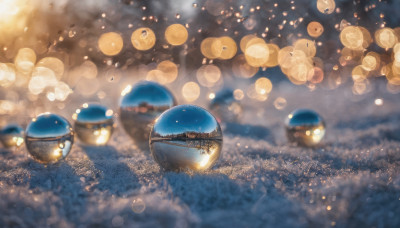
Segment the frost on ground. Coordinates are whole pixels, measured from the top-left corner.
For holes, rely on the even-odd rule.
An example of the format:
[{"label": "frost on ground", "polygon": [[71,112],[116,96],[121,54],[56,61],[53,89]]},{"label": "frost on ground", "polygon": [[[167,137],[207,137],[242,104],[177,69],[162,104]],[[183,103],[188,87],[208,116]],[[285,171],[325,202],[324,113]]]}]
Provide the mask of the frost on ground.
[{"label": "frost on ground", "polygon": [[[195,174],[163,172],[147,153],[140,152],[119,126],[109,145],[104,147],[89,147],[76,142],[68,158],[58,164],[45,167],[34,162],[27,154],[25,148],[16,151],[0,149],[0,227],[332,227],[400,227],[400,107],[397,95],[389,94],[385,88],[377,85],[374,91],[362,96],[352,95],[351,89],[345,86],[333,91],[318,90],[309,93],[304,87],[295,87],[280,82],[266,102],[243,102],[246,111],[241,122],[224,124],[224,139],[223,156],[213,169],[205,173]],[[283,120],[290,111],[299,107],[311,108],[320,113],[327,121],[327,135],[322,146],[315,148],[302,148],[287,144],[283,129]],[[275,110],[273,100],[278,96],[286,97],[288,104],[284,110]],[[377,98],[383,98],[383,106],[377,106],[373,101]]]}]

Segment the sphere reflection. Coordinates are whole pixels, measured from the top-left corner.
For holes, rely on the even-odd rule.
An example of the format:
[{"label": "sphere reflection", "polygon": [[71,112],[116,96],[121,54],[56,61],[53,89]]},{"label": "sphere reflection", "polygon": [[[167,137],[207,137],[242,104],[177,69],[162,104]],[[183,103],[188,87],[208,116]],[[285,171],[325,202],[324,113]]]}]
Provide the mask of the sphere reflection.
[{"label": "sphere reflection", "polygon": [[243,110],[241,105],[240,102],[235,99],[233,90],[229,89],[223,89],[217,93],[210,103],[210,109],[214,115],[215,115],[219,122],[223,121],[226,122],[236,122],[241,117]]},{"label": "sphere reflection", "polygon": [[122,125],[125,130],[136,143],[136,144],[144,149],[148,149],[149,134],[154,121],[158,116],[166,110],[176,105],[175,99],[170,91],[166,88],[158,83],[147,81],[137,83],[129,92],[124,93],[120,105],[120,117]]},{"label": "sphere reflection", "polygon": [[313,146],[317,145],[321,141],[325,134],[325,123],[321,116],[317,113],[311,110],[305,109],[294,110],[291,114],[289,114],[285,121],[286,133],[289,141],[300,145],[307,146]]},{"label": "sphere reflection", "polygon": [[18,147],[22,145],[24,141],[23,137],[24,133],[24,131],[22,127],[16,124],[9,124],[0,130],[0,140],[3,145],[5,148]]},{"label": "sphere reflection", "polygon": [[81,141],[87,144],[94,145],[104,145],[108,142],[111,137],[114,128],[113,111],[101,105],[97,104],[90,104],[84,103],[81,108],[77,109],[75,114],[73,115],[73,119],[75,119],[74,127],[76,134]]},{"label": "sphere reflection", "polygon": [[66,157],[69,153],[73,144],[74,140],[74,133],[72,128],[69,122],[64,118],[60,116],[55,114],[46,113],[38,116],[31,121],[26,130],[25,140],[27,149],[31,156],[37,161],[45,164],[58,162],[60,160]]},{"label": "sphere reflection", "polygon": [[152,155],[157,163],[163,168],[167,170],[174,170],[176,171],[188,169],[199,171],[205,170],[213,166],[219,158],[222,147],[222,141],[223,139],[221,129],[215,118],[206,110],[197,106],[191,105],[181,105],[172,108],[164,112],[157,120],[154,125],[150,135],[150,147]]}]

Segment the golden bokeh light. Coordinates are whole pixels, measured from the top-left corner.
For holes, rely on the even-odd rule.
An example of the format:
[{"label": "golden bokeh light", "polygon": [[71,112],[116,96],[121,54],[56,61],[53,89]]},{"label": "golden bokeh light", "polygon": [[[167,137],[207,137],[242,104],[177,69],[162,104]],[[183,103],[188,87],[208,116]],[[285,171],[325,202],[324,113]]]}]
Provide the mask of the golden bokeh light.
[{"label": "golden bokeh light", "polygon": [[235,57],[232,63],[232,70],[235,75],[235,76],[245,78],[250,78],[254,76],[258,71],[259,69],[258,67],[254,67],[248,64],[246,60],[244,54],[243,56],[242,54]]},{"label": "golden bokeh light", "polygon": [[165,38],[168,43],[175,46],[184,44],[186,41],[188,37],[188,32],[186,28],[183,25],[179,24],[173,24],[169,26],[168,26],[165,32]]},{"label": "golden bokeh light", "polygon": [[235,89],[233,93],[235,99],[238,100],[242,100],[244,97],[244,92],[240,89]]},{"label": "golden bokeh light", "polygon": [[185,100],[189,102],[191,102],[195,101],[199,98],[200,94],[200,88],[198,84],[194,82],[186,82],[182,88],[182,94]]},{"label": "golden bokeh light", "polygon": [[278,65],[278,54],[280,49],[278,45],[274,44],[267,44],[269,50],[269,54],[268,61],[262,66],[269,67],[274,67]]},{"label": "golden bokeh light", "polygon": [[324,14],[332,14],[334,11],[336,7],[336,5],[335,0],[317,0],[317,7],[318,11]]},{"label": "golden bokeh light", "polygon": [[[268,45],[264,42],[259,42],[255,40],[257,39],[252,39],[252,40],[248,42],[245,52],[245,57],[248,64],[254,67],[259,67],[263,66],[268,62],[269,58],[269,49]],[[256,41],[252,43],[251,41]]]},{"label": "golden bokeh light", "polygon": [[64,73],[64,64],[60,59],[53,57],[44,57],[37,62],[36,67],[43,67],[51,69],[55,74],[57,78],[57,79],[61,79]]},{"label": "golden bokeh light", "polygon": [[200,48],[202,55],[209,59],[215,59],[219,57],[221,53],[217,51],[222,51],[222,48],[216,50],[212,47],[218,46],[215,44],[213,45],[214,41],[216,43],[218,39],[213,37],[211,37],[204,39],[201,43]]},{"label": "golden bokeh light", "polygon": [[380,63],[380,56],[378,53],[374,52],[369,52],[363,57],[361,65],[362,66],[364,70],[371,71],[373,71],[379,69]]},{"label": "golden bokeh light", "polygon": [[114,56],[120,53],[123,47],[123,40],[120,34],[113,32],[109,32],[101,35],[98,41],[98,47],[102,53],[108,56]]},{"label": "golden bokeh light", "polygon": [[309,23],[307,27],[307,31],[310,36],[314,38],[316,38],[322,35],[324,31],[324,27],[318,22],[317,21],[313,21]]},{"label": "golden bokeh light", "polygon": [[15,68],[13,64],[0,63],[0,86],[4,87],[8,87],[12,85],[16,79],[16,75]]},{"label": "golden bokeh light", "polygon": [[272,87],[273,87],[271,82],[268,78],[262,77],[258,79],[257,79],[255,83],[255,88],[257,93],[261,95],[268,94],[272,91]]},{"label": "golden bokeh light", "polygon": [[137,50],[144,51],[151,49],[155,44],[156,40],[156,37],[153,31],[149,28],[145,27],[142,27],[137,29],[132,33],[131,40],[132,44]]},{"label": "golden bokeh light", "polygon": [[18,71],[24,74],[26,74],[30,73],[33,69],[35,65],[36,61],[36,53],[30,48],[20,48],[14,60],[14,63],[17,70]]},{"label": "golden bokeh light", "polygon": [[247,43],[251,40],[255,38],[257,38],[257,36],[252,34],[248,34],[250,35],[247,35],[243,37],[242,38],[240,42],[240,48],[243,53],[245,52],[247,45]]},{"label": "golden bokeh light", "polygon": [[390,28],[383,28],[381,29],[380,29],[375,32],[375,36],[376,44],[382,48],[387,49],[392,48],[398,41],[397,37],[395,34],[394,30]]},{"label": "golden bokeh light", "polygon": [[220,80],[221,76],[221,72],[219,68],[217,66],[213,65],[204,65],[198,69],[196,75],[197,79],[200,84],[201,85],[207,87],[212,87]]},{"label": "golden bokeh light", "polygon": [[287,102],[285,98],[281,97],[277,97],[274,101],[274,106],[277,110],[281,110],[285,108],[287,104]]},{"label": "golden bokeh light", "polygon": [[303,52],[305,53],[307,57],[313,57],[315,56],[317,51],[316,49],[315,42],[312,41],[307,39],[298,39],[294,44],[294,50],[298,50]]},{"label": "golden bokeh light", "polygon": [[157,67],[157,71],[158,70],[162,72],[162,78],[159,78],[159,82],[162,84],[167,84],[171,83],[175,81],[178,75],[178,68],[176,64],[168,60],[166,60],[161,62],[160,62]]},{"label": "golden bokeh light", "polygon": [[355,26],[347,26],[341,31],[340,36],[340,40],[343,45],[348,48],[351,49],[355,50],[363,48],[364,37],[362,32],[361,29]]},{"label": "golden bokeh light", "polygon": [[214,44],[216,43],[220,44],[220,46],[216,48],[221,49],[220,54],[218,58],[224,60],[230,59],[234,57],[236,55],[237,51],[237,47],[236,43],[232,38],[227,36],[223,36],[218,39],[219,42],[214,42]]}]

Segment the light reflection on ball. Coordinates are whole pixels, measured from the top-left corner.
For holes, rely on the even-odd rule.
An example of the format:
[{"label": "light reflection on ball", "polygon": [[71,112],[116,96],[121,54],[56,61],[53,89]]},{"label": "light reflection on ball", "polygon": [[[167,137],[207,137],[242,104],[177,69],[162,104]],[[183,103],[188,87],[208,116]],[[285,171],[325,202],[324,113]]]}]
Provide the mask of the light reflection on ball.
[{"label": "light reflection on ball", "polygon": [[47,164],[51,163],[55,163],[64,158],[68,155],[70,151],[74,141],[74,133],[72,127],[68,121],[64,118],[60,116],[55,114],[46,113],[38,116],[31,121],[26,130],[25,140],[27,149],[30,154],[37,162]]},{"label": "light reflection on ball", "polygon": [[75,121],[74,127],[77,137],[84,143],[92,145],[105,145],[110,139],[114,129],[113,112],[112,110],[98,104],[90,104],[84,103],[82,107],[76,110],[75,114],[73,114],[73,118]]},{"label": "light reflection on ball", "polygon": [[24,136],[24,131],[22,127],[18,125],[14,124],[9,124],[0,130],[0,140],[3,145],[5,148],[18,147],[22,145],[24,141],[23,134]]},{"label": "light reflection on ball", "polygon": [[234,122],[238,121],[242,114],[243,110],[241,105],[239,101],[235,99],[234,93],[235,92],[230,89],[223,89],[217,93],[210,103],[210,109],[212,112],[216,117],[219,122],[223,121],[224,122]]},{"label": "light reflection on ball", "polygon": [[144,149],[148,149],[149,134],[154,120],[162,113],[176,104],[175,98],[169,90],[163,86],[154,82],[144,81],[136,84],[129,91],[123,91],[122,98],[120,105],[120,118],[122,125],[125,130],[136,143],[136,144]]},{"label": "light reflection on ball", "polygon": [[325,134],[325,123],[321,116],[317,113],[311,110],[305,109],[294,110],[291,114],[289,114],[285,121],[286,134],[290,142],[296,143],[303,146],[314,146],[320,143]]},{"label": "light reflection on ball", "polygon": [[210,168],[215,164],[219,157],[221,152],[223,139],[221,129],[215,118],[206,110],[197,106],[191,105],[181,105],[172,108],[163,113],[156,121],[152,129],[150,136],[150,147],[152,155],[156,162],[164,169],[177,171],[189,169],[195,171],[202,171]]}]

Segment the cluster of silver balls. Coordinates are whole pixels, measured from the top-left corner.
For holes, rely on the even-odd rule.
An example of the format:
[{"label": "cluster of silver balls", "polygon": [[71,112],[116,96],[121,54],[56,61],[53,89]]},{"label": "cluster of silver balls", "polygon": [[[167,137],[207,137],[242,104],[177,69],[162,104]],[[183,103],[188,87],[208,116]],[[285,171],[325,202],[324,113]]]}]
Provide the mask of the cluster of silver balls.
[{"label": "cluster of silver balls", "polygon": [[[123,92],[119,112],[120,120],[125,131],[139,147],[146,151],[150,150],[155,161],[166,170],[186,170],[201,171],[211,168],[221,155],[223,137],[219,121],[237,121],[239,114],[230,112],[229,108],[233,105],[241,107],[234,98],[231,90],[226,89],[217,94],[211,102],[210,107],[217,119],[209,111],[194,105],[177,105],[175,98],[167,88],[155,82],[144,81],[136,84],[128,91]],[[74,142],[74,134],[78,137],[80,141],[86,144],[99,146],[107,144],[115,127],[113,111],[99,104],[89,104],[85,103],[71,116],[75,121],[73,126],[64,118],[56,114],[46,113],[37,116],[29,123],[25,131],[19,126],[14,124],[4,127],[0,132],[0,140],[5,147],[19,147],[25,142],[27,150],[33,159],[44,164],[56,163],[68,155]],[[304,146],[314,146],[320,143],[325,133],[325,124],[323,120],[316,112],[309,110],[297,110],[288,115],[285,122],[287,136],[289,141]]]}]

